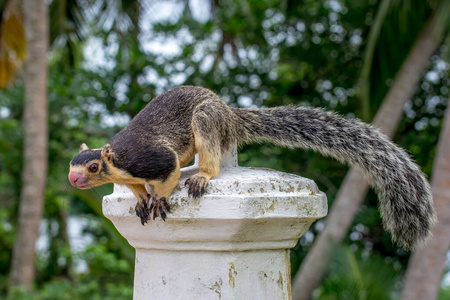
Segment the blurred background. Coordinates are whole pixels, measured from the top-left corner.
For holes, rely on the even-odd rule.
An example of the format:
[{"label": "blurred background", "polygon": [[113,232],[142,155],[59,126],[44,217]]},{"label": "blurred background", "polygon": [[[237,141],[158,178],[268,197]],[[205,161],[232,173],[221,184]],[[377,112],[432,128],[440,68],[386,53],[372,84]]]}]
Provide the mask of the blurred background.
[{"label": "blurred background", "polygon": [[[330,0],[320,1],[194,0],[168,1],[146,0],[0,0],[0,298],[19,299],[132,299],[134,251],[101,213],[101,198],[112,192],[112,184],[84,192],[70,187],[67,178],[69,162],[84,141],[91,148],[101,147],[154,97],[175,86],[185,84],[203,86],[215,91],[230,105],[236,107],[269,107],[289,104],[321,107],[338,112],[346,117],[372,122],[408,151],[432,181],[440,223],[429,246],[412,253],[393,245],[390,235],[383,230],[375,196],[360,177],[338,162],[309,151],[289,150],[268,145],[244,146],[239,152],[239,165],[273,168],[313,179],[327,195],[330,207],[330,217],[317,221],[291,252],[294,299],[416,299],[409,295],[421,295],[419,299],[450,299],[450,153],[450,112],[445,116],[450,94],[450,0]],[[331,217],[349,224],[330,233],[326,223]],[[353,209],[332,209],[333,205],[350,196]],[[315,280],[306,280],[301,272],[314,272]]]}]

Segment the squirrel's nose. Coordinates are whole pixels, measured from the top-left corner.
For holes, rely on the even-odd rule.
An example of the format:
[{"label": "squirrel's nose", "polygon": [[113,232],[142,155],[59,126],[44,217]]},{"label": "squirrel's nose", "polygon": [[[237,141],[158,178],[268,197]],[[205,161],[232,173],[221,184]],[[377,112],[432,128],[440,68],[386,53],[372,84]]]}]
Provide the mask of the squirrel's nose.
[{"label": "squirrel's nose", "polygon": [[76,183],[80,178],[82,174],[81,174],[77,172],[70,172],[68,176],[68,178],[70,182],[73,186],[76,186]]}]

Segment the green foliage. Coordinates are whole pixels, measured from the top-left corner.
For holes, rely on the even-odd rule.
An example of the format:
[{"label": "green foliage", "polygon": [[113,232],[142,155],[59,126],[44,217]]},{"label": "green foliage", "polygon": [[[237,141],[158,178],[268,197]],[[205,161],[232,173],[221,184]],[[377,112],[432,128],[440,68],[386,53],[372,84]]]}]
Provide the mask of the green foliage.
[{"label": "green foliage", "polygon": [[[108,257],[112,253],[123,256],[132,268],[127,271],[128,277],[121,276],[118,285],[132,286],[131,281],[134,252],[125,240],[119,235],[110,222],[101,215],[101,199],[103,195],[111,193],[111,188],[100,188],[93,192],[74,190],[66,181],[69,161],[78,150],[79,145],[84,142],[93,147],[101,146],[117,131],[117,127],[107,127],[101,122],[109,116],[108,112],[98,100],[109,96],[97,88],[108,85],[95,73],[80,69],[75,76],[64,72],[56,66],[51,66],[49,79],[50,129],[48,187],[46,193],[46,199],[44,216],[47,226],[49,245],[44,256],[39,257],[37,268],[37,278],[38,288],[53,291],[53,284],[47,287],[47,283],[58,277],[76,280],[80,275],[74,273],[74,257],[79,260],[83,254],[72,253],[69,243],[67,223],[68,216],[72,214],[81,215],[86,214],[100,216],[100,222],[92,223],[86,229],[100,237],[105,236],[108,249],[104,257]],[[2,197],[2,208],[0,212],[0,260],[0,296],[5,294],[16,227],[16,217],[20,188],[21,152],[22,142],[21,115],[23,94],[23,85],[19,82],[14,86],[0,93],[0,104],[5,114],[0,123],[1,131],[0,174],[0,193]],[[54,288],[62,291],[68,285],[57,283]],[[106,278],[111,274],[116,274],[117,268],[112,272],[105,272]],[[93,269],[100,268],[93,262],[89,267]],[[103,281],[111,283],[114,276]],[[110,262],[108,267],[117,265]],[[97,110],[93,110],[92,106],[97,106]]]},{"label": "green foliage", "polygon": [[328,300],[337,299],[341,300],[348,299],[361,299],[359,300],[372,299],[387,300],[392,298],[392,295],[395,290],[395,283],[397,282],[399,275],[395,270],[393,263],[387,263],[384,257],[377,255],[373,255],[369,257],[364,257],[364,253],[360,253],[352,251],[347,247],[338,247],[333,251],[333,255],[329,265],[328,272],[320,288],[314,292],[314,299],[321,299]]},{"label": "green foliage", "polygon": [[114,300],[131,299],[133,294],[132,285],[129,284],[125,285],[118,285],[111,282],[102,287],[96,282],[92,280],[88,282],[80,284],[75,284],[65,279],[56,279],[56,280],[48,282],[37,292],[28,292],[22,289],[14,288],[6,299],[11,300],[79,300],[83,299],[102,300]]},{"label": "green foliage", "polygon": [[438,300],[443,300],[450,299],[450,286],[446,286],[448,287],[442,288],[440,290],[440,294],[439,292]]},{"label": "green foliage", "polygon": [[[93,191],[82,191],[71,188],[67,181],[68,163],[84,141],[92,148],[101,147],[154,97],[173,86],[183,84],[201,85],[215,90],[229,104],[236,107],[278,106],[287,104],[317,106],[335,110],[347,117],[371,118],[363,114],[367,107],[360,101],[358,84],[367,46],[367,38],[380,4],[375,1],[271,1],[212,1],[214,6],[200,19],[186,2],[178,3],[179,11],[173,10],[171,19],[155,22],[150,20],[153,2],[92,0],[92,7],[80,5],[85,1],[51,1],[53,15],[51,40],[55,42],[50,57],[48,88],[50,133],[48,185],[46,193],[45,218],[49,241],[48,247],[38,261],[38,276],[35,288],[31,293],[13,291],[11,299],[131,299],[134,251],[102,215],[100,199],[111,192],[111,186]],[[393,246],[387,233],[382,229],[375,195],[370,193],[356,218],[345,242],[352,248],[338,250],[319,294],[327,299],[345,299],[350,298],[383,299],[395,291],[393,285],[406,265],[409,254]],[[0,211],[0,297],[5,296],[12,248],[14,243],[22,161],[22,139],[23,83],[19,82],[0,93],[0,195],[2,203]],[[409,150],[426,174],[430,176],[437,140],[449,94],[449,67],[440,58],[442,48],[434,57],[417,92],[405,109],[405,117],[394,139],[399,144]],[[372,65],[368,73],[370,88],[370,114],[375,112],[415,37],[432,11],[427,1],[416,1],[409,8],[405,1],[391,1],[398,4],[386,16],[374,48]],[[272,168],[313,178],[332,203],[347,169],[345,165],[310,151],[290,150],[266,145],[246,145],[239,152],[240,165]],[[97,221],[87,223],[82,234],[92,237],[92,243],[80,252],[74,252],[67,235],[69,217],[74,215]],[[293,275],[324,223],[319,221],[291,252]],[[76,262],[82,260],[88,267],[82,272],[75,270]],[[175,45],[159,51],[155,45]],[[380,287],[386,287],[387,293],[380,292]],[[397,16],[412,13],[405,19]],[[101,53],[94,57],[91,52]]]}]

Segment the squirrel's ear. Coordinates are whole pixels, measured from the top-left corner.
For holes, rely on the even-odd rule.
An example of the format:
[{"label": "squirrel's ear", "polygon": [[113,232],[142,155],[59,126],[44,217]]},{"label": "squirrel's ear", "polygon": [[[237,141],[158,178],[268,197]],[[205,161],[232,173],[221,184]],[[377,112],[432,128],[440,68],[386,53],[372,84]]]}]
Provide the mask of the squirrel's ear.
[{"label": "squirrel's ear", "polygon": [[108,161],[112,161],[114,157],[114,153],[112,152],[111,147],[109,144],[106,144],[102,149],[101,154],[104,159]]},{"label": "squirrel's ear", "polygon": [[81,144],[79,148],[79,152],[81,152],[89,149],[87,145],[84,143],[82,144]]}]

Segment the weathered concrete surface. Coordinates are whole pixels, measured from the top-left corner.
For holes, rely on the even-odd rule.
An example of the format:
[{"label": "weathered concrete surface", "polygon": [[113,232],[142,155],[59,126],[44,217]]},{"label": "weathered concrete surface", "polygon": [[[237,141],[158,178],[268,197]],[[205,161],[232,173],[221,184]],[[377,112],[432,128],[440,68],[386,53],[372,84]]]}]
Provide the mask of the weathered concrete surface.
[{"label": "weathered concrete surface", "polygon": [[136,262],[134,292],[134,299],[290,299],[290,275],[289,248],[293,247],[314,221],[325,216],[327,212],[327,203],[325,195],[320,192],[313,181],[301,177],[272,170],[235,167],[235,156],[227,158],[221,169],[221,174],[210,181],[205,195],[199,199],[189,198],[184,183],[186,179],[197,171],[196,165],[183,169],[179,185],[169,200],[171,210],[165,222],[159,219],[142,226],[134,210],[136,200],[133,194],[124,187],[116,185],[114,193],[103,198],[103,212],[136,250]]},{"label": "weathered concrete surface", "polygon": [[141,276],[140,280],[135,278],[134,299],[244,299],[289,299],[290,293],[290,278],[289,249],[230,252],[206,251],[202,252],[194,251],[180,251],[150,250],[144,251],[138,249],[137,254],[135,276]]}]

